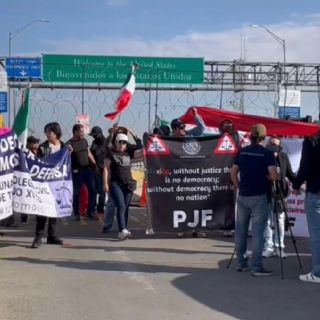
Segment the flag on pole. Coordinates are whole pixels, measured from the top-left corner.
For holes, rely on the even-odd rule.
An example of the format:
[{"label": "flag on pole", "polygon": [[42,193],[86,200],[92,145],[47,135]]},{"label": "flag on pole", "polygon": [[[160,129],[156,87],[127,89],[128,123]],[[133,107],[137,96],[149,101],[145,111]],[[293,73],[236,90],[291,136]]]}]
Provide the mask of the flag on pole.
[{"label": "flag on pole", "polygon": [[135,71],[138,65],[134,64],[130,73],[129,73],[127,78],[125,82],[122,86],[121,88],[118,96],[115,103],[115,111],[110,113],[105,114],[105,117],[111,120],[114,120],[120,113],[126,109],[134,93],[136,84],[136,80]]},{"label": "flag on pole", "polygon": [[29,88],[27,88],[23,93],[21,106],[14,120],[13,126],[13,130],[16,134],[18,138],[19,143],[21,143],[23,147],[25,147],[28,133],[29,108]]}]

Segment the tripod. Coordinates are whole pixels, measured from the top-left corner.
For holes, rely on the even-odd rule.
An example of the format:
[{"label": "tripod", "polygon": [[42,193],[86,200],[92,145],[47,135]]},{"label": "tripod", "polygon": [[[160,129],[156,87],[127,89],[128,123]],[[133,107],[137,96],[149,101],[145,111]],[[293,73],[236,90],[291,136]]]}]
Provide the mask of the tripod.
[{"label": "tripod", "polygon": [[[285,217],[285,222],[287,223],[290,233],[291,238],[295,251],[299,263],[299,267],[302,268],[302,264],[301,261],[296,244],[296,241],[293,235],[289,220],[285,203],[283,194],[281,190],[280,181],[274,181],[272,190],[273,204],[273,208],[272,212],[274,217],[275,224],[277,229],[277,235],[279,246],[280,259],[281,271],[281,277],[282,281],[284,279],[283,260],[283,248],[281,247],[280,240],[280,229],[278,217],[278,204],[277,200],[280,200],[283,210]],[[231,264],[236,253],[236,249],[234,248],[233,252],[230,258],[226,267],[228,269],[230,268]]]},{"label": "tripod", "polygon": [[286,223],[290,232],[291,241],[292,241],[300,268],[302,268],[302,265],[300,257],[298,251],[295,238],[294,238],[287,211],[287,210],[284,199],[280,184],[280,181],[276,180],[278,181],[274,181],[273,186],[272,194],[273,198],[273,215],[275,223],[275,227],[277,228],[277,234],[279,249],[280,256],[281,276],[282,280],[284,279],[283,258],[282,253],[283,255],[283,249],[280,242],[280,228],[278,216],[278,200],[280,200],[284,214]]}]

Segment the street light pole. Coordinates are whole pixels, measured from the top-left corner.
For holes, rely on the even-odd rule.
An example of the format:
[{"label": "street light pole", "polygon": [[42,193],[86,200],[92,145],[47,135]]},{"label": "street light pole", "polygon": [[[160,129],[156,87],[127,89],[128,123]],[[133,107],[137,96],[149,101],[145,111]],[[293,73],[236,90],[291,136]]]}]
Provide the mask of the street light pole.
[{"label": "street light pole", "polygon": [[[26,29],[32,25],[36,23],[47,23],[51,22],[47,19],[37,19],[32,21],[12,32],[9,32],[8,43],[8,56],[11,57],[12,53],[12,39],[14,38],[21,33]],[[11,124],[11,110],[10,97],[11,93],[10,86],[9,87],[9,97],[8,95],[9,107],[8,113],[9,127]],[[15,94],[13,91],[13,116],[15,116]]]},{"label": "street light pole", "polygon": [[[251,24],[250,27],[258,28],[262,28],[263,29],[275,39],[278,43],[282,45],[283,53],[283,77],[282,81],[285,89],[284,102],[284,115],[285,113],[286,104],[287,94],[287,87],[285,84],[286,78],[285,80],[286,72],[286,44],[285,39],[283,39],[278,36],[266,27],[263,25],[255,24]],[[280,89],[279,91],[279,98],[280,96]]]},{"label": "street light pole", "polygon": [[12,51],[12,39],[16,37],[19,34],[32,25],[36,23],[47,23],[51,22],[47,19],[36,19],[19,28],[13,32],[9,32],[9,57],[11,57]]}]

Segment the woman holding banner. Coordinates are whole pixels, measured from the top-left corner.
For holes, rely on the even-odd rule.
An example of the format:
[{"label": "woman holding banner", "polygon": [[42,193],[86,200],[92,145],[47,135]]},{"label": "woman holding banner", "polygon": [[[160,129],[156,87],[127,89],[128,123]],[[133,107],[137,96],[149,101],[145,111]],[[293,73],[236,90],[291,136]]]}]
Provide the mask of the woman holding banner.
[{"label": "woman holding banner", "polygon": [[127,229],[128,219],[128,211],[133,192],[136,188],[136,181],[132,179],[131,168],[131,160],[140,156],[143,148],[141,141],[129,129],[128,131],[132,136],[136,144],[134,145],[128,143],[128,135],[124,133],[117,133],[112,142],[112,146],[109,151],[104,163],[104,172],[103,179],[105,192],[108,192],[117,210],[117,217],[119,229],[119,239],[124,240],[130,237],[132,233]]},{"label": "woman holding banner", "polygon": [[[65,144],[60,140],[62,133],[60,125],[56,122],[52,122],[47,124],[44,129],[44,132],[47,138],[47,140],[39,146],[39,148],[37,156],[41,158],[48,156],[62,149]],[[36,216],[36,234],[32,244],[32,248],[39,248],[41,245],[41,240],[44,234],[45,226],[48,217],[42,216]],[[47,244],[59,245],[63,245],[63,241],[57,237],[55,233],[56,229],[56,218],[48,218],[48,227]]]}]

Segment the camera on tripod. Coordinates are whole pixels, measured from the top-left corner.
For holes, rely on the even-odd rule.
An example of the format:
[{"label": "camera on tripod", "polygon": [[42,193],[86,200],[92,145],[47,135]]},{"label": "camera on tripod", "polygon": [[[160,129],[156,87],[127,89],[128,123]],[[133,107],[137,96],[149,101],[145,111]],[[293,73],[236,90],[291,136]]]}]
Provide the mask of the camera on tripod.
[{"label": "camera on tripod", "polygon": [[266,148],[267,149],[270,151],[272,151],[274,153],[280,153],[282,151],[282,147],[279,145],[267,145]]}]

